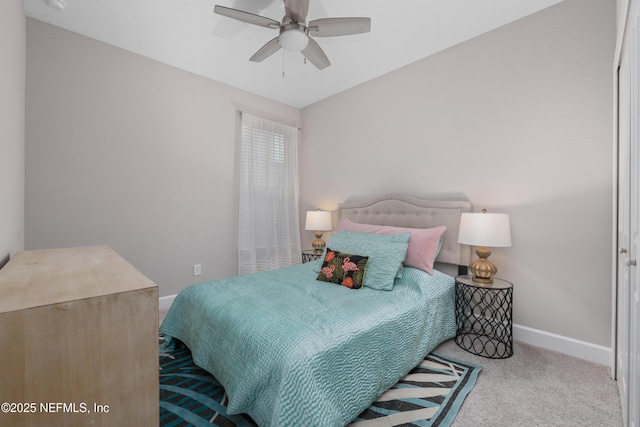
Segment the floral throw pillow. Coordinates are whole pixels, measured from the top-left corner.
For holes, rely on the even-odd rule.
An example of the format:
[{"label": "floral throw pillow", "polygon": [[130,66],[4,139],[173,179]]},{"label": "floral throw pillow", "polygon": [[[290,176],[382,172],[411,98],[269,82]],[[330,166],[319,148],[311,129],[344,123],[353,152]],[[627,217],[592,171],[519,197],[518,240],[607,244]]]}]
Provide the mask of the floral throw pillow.
[{"label": "floral throw pillow", "polygon": [[339,284],[352,289],[359,289],[362,287],[369,257],[352,254],[348,254],[333,250],[327,247],[321,270],[317,278],[317,280]]}]

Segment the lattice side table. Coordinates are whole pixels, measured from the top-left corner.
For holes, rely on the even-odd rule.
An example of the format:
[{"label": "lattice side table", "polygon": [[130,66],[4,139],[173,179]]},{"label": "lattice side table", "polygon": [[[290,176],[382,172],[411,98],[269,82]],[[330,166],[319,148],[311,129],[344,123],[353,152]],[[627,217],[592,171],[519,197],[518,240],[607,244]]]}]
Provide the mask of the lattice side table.
[{"label": "lattice side table", "polygon": [[488,358],[498,359],[511,357],[513,353],[512,315],[513,285],[509,282],[494,278],[494,284],[488,285],[473,282],[472,276],[465,275],[455,277],[455,305],[457,329],[455,341],[458,346],[471,353]]},{"label": "lattice side table", "polygon": [[311,261],[316,260],[321,258],[323,252],[322,251],[318,252],[313,249],[309,249],[311,250],[303,250],[302,253],[302,263],[306,263]]}]

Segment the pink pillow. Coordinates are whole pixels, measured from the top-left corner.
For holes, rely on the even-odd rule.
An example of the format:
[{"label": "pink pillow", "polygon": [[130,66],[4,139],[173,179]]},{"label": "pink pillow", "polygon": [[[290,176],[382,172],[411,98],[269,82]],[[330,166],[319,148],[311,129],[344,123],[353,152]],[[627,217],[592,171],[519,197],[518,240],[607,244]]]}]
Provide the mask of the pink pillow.
[{"label": "pink pillow", "polygon": [[338,228],[340,230],[356,232],[365,232],[386,235],[407,232],[411,233],[406,257],[403,263],[406,266],[416,268],[425,271],[431,275],[433,272],[433,266],[440,244],[440,239],[442,235],[446,230],[446,226],[439,226],[434,228],[424,229],[409,228],[355,223],[344,217],[339,223]]}]

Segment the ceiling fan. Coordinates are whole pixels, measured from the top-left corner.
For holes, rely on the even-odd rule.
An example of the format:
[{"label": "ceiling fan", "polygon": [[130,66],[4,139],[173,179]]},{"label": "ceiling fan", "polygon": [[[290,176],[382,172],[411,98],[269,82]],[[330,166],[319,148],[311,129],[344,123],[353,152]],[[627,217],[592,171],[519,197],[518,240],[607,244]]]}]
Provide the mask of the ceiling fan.
[{"label": "ceiling fan", "polygon": [[350,35],[370,32],[371,18],[361,17],[326,18],[310,21],[307,25],[306,21],[309,5],[309,0],[284,0],[285,14],[281,22],[249,12],[217,5],[213,8],[215,13],[247,23],[260,26],[279,30],[279,35],[268,42],[251,57],[249,61],[260,62],[283,48],[292,51],[300,52],[314,65],[321,70],[329,66],[330,61],[319,45],[311,36],[318,37],[329,37]]}]

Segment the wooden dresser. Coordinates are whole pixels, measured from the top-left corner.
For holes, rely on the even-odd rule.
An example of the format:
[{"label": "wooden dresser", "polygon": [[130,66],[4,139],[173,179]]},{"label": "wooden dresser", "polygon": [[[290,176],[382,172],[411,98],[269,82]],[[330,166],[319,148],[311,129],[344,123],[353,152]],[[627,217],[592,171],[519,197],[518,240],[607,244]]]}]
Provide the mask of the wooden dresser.
[{"label": "wooden dresser", "polygon": [[74,248],[18,252],[0,272],[0,426],[159,426],[158,297],[157,286],[106,245]]}]

